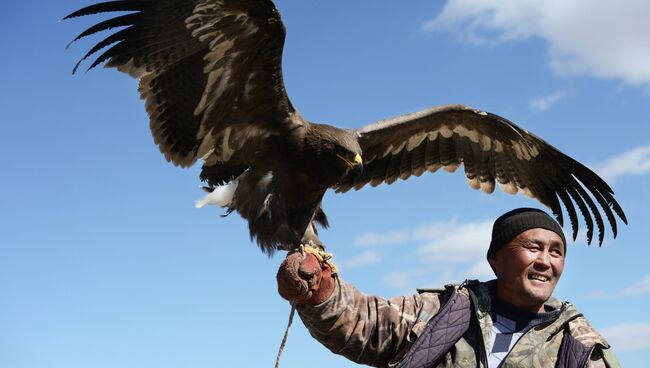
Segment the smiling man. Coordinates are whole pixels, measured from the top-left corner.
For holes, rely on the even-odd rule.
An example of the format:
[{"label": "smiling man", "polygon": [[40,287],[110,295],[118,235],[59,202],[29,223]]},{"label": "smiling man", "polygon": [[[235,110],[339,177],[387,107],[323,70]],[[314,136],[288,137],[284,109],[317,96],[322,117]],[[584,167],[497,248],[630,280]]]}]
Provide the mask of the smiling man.
[{"label": "smiling man", "polygon": [[358,363],[381,367],[419,368],[444,367],[616,367],[620,365],[609,345],[588,323],[572,304],[552,298],[552,293],[563,272],[566,253],[566,240],[559,224],[544,212],[536,209],[521,208],[506,213],[495,221],[487,257],[497,279],[485,283],[470,279],[459,285],[448,285],[441,289],[420,290],[413,296],[385,299],[364,294],[334,275],[329,263],[312,254],[290,253],[280,267],[277,277],[280,295],[295,304],[302,321],[313,336],[332,351]]}]

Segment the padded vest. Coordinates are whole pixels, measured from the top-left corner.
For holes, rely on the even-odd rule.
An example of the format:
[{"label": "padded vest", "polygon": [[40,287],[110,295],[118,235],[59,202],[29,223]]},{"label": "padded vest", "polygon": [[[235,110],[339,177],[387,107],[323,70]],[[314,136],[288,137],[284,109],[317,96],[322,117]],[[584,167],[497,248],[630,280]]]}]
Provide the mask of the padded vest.
[{"label": "padded vest", "polygon": [[[436,366],[441,358],[454,346],[469,329],[473,313],[472,302],[468,296],[454,289],[448,300],[436,315],[427,324],[424,330],[404,356],[397,364],[396,368],[432,368]],[[585,346],[570,335],[568,327],[565,325],[562,343],[558,356],[556,367],[561,368],[580,368],[585,367],[593,348]],[[479,349],[484,350],[482,346],[478,348],[474,347],[477,360],[481,356],[485,356]],[[526,339],[524,334],[521,339]]]},{"label": "padded vest", "polygon": [[463,334],[468,330],[471,318],[471,304],[469,298],[454,290],[450,298],[440,310],[438,314],[428,322],[423,332],[413,345],[398,364],[397,368],[429,368],[458,341]]}]

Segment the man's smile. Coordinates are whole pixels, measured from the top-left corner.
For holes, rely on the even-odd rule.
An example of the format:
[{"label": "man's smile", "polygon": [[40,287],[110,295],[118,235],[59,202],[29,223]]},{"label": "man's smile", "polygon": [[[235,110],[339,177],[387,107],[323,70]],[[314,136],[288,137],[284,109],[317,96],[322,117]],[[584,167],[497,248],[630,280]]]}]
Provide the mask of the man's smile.
[{"label": "man's smile", "polygon": [[542,274],[529,274],[528,278],[533,280],[537,280],[542,282],[546,282],[550,280],[550,277]]}]

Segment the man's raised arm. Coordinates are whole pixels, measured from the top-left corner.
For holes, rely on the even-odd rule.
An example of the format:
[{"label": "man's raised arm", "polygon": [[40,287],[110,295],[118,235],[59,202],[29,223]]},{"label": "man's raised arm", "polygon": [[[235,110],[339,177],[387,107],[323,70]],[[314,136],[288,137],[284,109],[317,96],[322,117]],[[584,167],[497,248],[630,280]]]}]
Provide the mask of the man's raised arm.
[{"label": "man's raised arm", "polygon": [[408,297],[396,297],[388,300],[378,297],[364,294],[332,273],[331,267],[326,263],[322,263],[312,254],[291,253],[281,265],[277,275],[279,293],[286,299],[295,304],[300,317],[312,336],[333,352],[358,363],[381,367],[397,362],[423,329],[430,318],[437,313],[447,296],[443,293],[432,293],[418,294]]}]

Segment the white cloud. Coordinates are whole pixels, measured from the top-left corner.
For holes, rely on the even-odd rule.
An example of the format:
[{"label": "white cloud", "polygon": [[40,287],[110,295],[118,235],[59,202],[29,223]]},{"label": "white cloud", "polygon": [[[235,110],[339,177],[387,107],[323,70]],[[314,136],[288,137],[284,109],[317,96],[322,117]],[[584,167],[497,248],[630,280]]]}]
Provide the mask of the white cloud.
[{"label": "white cloud", "polygon": [[483,260],[476,263],[467,271],[467,279],[489,279],[495,277],[494,273],[487,260],[483,258]]},{"label": "white cloud", "polygon": [[616,156],[599,165],[595,165],[595,171],[604,179],[609,182],[620,176],[627,175],[641,175],[650,172],[650,145],[640,146]]},{"label": "white cloud", "polygon": [[545,111],[549,109],[553,105],[567,97],[567,91],[557,91],[545,96],[540,96],[536,97],[529,102],[529,108],[534,110],[541,111]]},{"label": "white cloud", "polygon": [[[415,269],[390,273],[384,277],[384,283],[391,287],[406,292],[416,287],[438,286],[454,281],[462,280],[468,278],[493,278],[494,276],[485,258],[490,239],[493,220],[489,220],[465,223],[460,223],[455,220],[432,223],[412,228],[382,232],[369,232],[357,238],[356,244],[362,246],[379,246],[390,244],[413,243],[406,247],[399,248],[400,258],[405,258],[404,249],[416,249],[408,256],[413,257],[417,265]],[[374,252],[370,250],[342,264],[348,267],[356,267],[377,262],[381,259],[381,254]]]},{"label": "white cloud", "polygon": [[429,272],[426,270],[414,270],[416,271],[411,271],[393,272],[385,275],[383,279],[384,283],[391,287],[398,289],[414,289],[413,285],[418,283],[414,280],[421,278]]},{"label": "white cloud", "polygon": [[622,297],[634,296],[650,294],[650,274],[639,281],[629,286],[619,290],[611,292],[607,292],[603,290],[595,290],[589,293],[588,295],[595,298]]},{"label": "white cloud", "polygon": [[513,1],[491,0],[448,0],[440,14],[423,26],[426,31],[447,31],[455,33],[469,43],[478,44],[495,43],[522,40],[534,37],[544,39],[548,44],[551,69],[562,75],[585,75],[603,78],[616,78],[634,86],[650,86],[650,47],[647,36],[650,32],[650,3],[646,0],[603,0],[594,2],[590,0],[525,0]]},{"label": "white cloud", "polygon": [[419,247],[416,253],[427,261],[449,262],[475,262],[484,257],[488,246],[488,242],[491,237],[491,232],[493,220],[485,220],[487,221],[463,224],[458,224],[452,223],[448,225],[445,231],[437,236],[429,242]]},{"label": "white cloud", "polygon": [[367,250],[356,256],[350,259],[341,262],[341,266],[348,269],[357,268],[359,267],[377,263],[383,259],[383,254],[380,252],[372,250]]},{"label": "white cloud", "polygon": [[633,296],[637,295],[650,294],[650,275],[647,275],[644,279],[630,286],[623,289],[620,293],[621,296]]},{"label": "white cloud", "polygon": [[451,232],[468,230],[476,223],[460,224],[454,219],[449,221],[435,222],[418,226],[412,229],[390,230],[382,232],[371,231],[356,237],[354,243],[359,246],[366,247],[389,245],[437,240],[449,235]]},{"label": "white cloud", "polygon": [[635,351],[647,349],[650,349],[650,324],[644,323],[638,323],[634,324],[623,324],[614,326],[601,330],[602,334],[615,349],[615,350],[620,352],[629,351]]},{"label": "white cloud", "polygon": [[435,239],[440,237],[458,225],[455,220],[447,222],[438,222],[420,226],[415,229],[412,234],[412,239],[416,241],[423,241]]},{"label": "white cloud", "polygon": [[409,235],[406,231],[397,230],[384,233],[373,232],[369,232],[356,237],[354,243],[360,246],[374,246],[395,244],[402,243],[408,240]]},{"label": "white cloud", "polygon": [[371,231],[356,237],[354,243],[359,246],[366,247],[374,247],[379,246],[401,244],[409,242],[425,241],[438,238],[450,229],[456,226],[456,220],[446,222],[438,222],[419,226],[412,229],[392,230],[381,232]]},{"label": "white cloud", "polygon": [[592,298],[605,298],[609,296],[610,296],[607,292],[601,289],[600,289],[589,292],[587,295],[588,296]]}]

